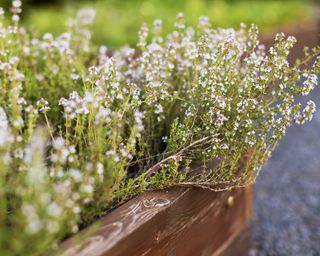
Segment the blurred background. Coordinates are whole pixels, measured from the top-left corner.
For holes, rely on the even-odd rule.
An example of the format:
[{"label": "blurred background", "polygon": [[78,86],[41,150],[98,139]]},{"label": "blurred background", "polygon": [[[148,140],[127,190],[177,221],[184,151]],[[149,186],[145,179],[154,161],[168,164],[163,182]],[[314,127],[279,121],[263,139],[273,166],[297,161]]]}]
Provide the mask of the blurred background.
[{"label": "blurred background", "polygon": [[[96,9],[97,15],[93,29],[94,33],[94,41],[99,44],[105,44],[112,48],[125,44],[129,44],[133,45],[137,40],[137,31],[143,23],[152,24],[153,20],[162,18],[165,32],[169,32],[172,28],[175,17],[178,12],[184,12],[188,25],[196,25],[198,20],[199,16],[205,15],[210,17],[213,26],[218,27],[233,27],[238,28],[241,21],[247,24],[255,23],[266,33],[270,33],[280,27],[297,26],[305,26],[313,22],[315,14],[315,6],[317,1],[296,0],[278,1],[265,0],[265,1],[213,0],[100,0],[24,0],[23,23],[34,26],[40,34],[51,30],[54,34],[58,34],[64,30],[69,18],[75,15],[78,8],[89,7]],[[4,4],[8,9],[12,0],[1,0]]]},{"label": "blurred background", "polygon": [[[304,45],[311,46],[319,45],[320,34],[319,23],[320,16],[319,9],[320,1],[293,0],[281,1],[268,0],[264,1],[218,0],[98,0],[24,0],[22,23],[33,28],[39,35],[49,31],[56,35],[64,31],[68,23],[69,18],[73,16],[79,8],[88,7],[96,9],[97,15],[93,28],[93,39],[96,44],[102,44],[114,49],[126,44],[133,45],[137,42],[137,32],[142,24],[147,23],[150,27],[154,19],[162,19],[165,32],[170,32],[173,28],[174,19],[178,12],[184,12],[188,24],[196,26],[199,16],[205,15],[209,16],[214,27],[231,27],[238,28],[241,22],[248,24],[254,23],[258,25],[262,34],[262,42],[270,46],[276,32],[283,31],[287,34],[296,35],[298,42],[291,56],[291,60],[299,56]],[[313,121],[303,126],[292,126],[268,163],[264,168],[255,188],[254,216],[252,221],[253,245],[250,255],[320,255],[320,159],[319,155],[320,147],[320,115],[319,110]],[[310,97],[320,106],[319,88]],[[11,0],[0,0],[1,5],[9,9]]]}]

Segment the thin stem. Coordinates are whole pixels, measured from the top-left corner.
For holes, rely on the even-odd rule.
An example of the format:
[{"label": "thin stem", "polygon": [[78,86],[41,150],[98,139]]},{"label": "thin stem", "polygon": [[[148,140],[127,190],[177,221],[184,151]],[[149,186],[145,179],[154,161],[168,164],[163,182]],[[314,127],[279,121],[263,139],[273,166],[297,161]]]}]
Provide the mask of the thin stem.
[{"label": "thin stem", "polygon": [[53,136],[52,128],[47,117],[46,113],[44,113],[45,120],[48,127],[48,131],[51,138],[54,143],[55,140]]},{"label": "thin stem", "polygon": [[[151,167],[144,173],[146,178],[148,178],[154,173],[160,169],[162,165],[170,160],[175,159],[180,157],[181,159],[183,152],[196,145],[204,142],[209,139],[209,137],[205,137],[203,138],[193,142],[187,146],[183,148],[176,153],[160,161]],[[139,179],[137,178],[134,180],[136,181]]]}]

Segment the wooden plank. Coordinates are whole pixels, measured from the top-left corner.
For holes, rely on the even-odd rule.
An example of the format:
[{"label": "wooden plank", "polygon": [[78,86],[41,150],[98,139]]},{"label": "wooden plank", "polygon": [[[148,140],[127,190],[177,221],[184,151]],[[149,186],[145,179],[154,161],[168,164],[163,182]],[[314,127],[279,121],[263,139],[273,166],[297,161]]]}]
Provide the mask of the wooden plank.
[{"label": "wooden plank", "polygon": [[251,242],[251,236],[250,227],[246,226],[237,235],[228,241],[225,244],[220,253],[218,252],[213,254],[213,256],[241,256],[248,256],[249,253],[248,253],[252,245]]},{"label": "wooden plank", "polygon": [[[251,214],[251,189],[236,189],[230,192],[214,192],[199,188],[174,188],[166,191],[147,192],[133,199],[116,209],[94,225],[82,231],[77,235],[64,243],[61,248],[62,255],[88,255],[97,256],[104,255],[108,256],[135,255],[181,255],[185,256],[192,255],[211,255],[237,234],[243,230]],[[234,197],[234,203],[231,205],[227,203],[230,196]]]}]

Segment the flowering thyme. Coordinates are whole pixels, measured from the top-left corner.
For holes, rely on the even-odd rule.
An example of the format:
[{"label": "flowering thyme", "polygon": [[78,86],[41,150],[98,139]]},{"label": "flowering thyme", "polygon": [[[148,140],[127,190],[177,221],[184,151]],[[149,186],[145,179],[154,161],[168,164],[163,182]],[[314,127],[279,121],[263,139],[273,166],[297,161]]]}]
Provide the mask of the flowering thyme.
[{"label": "flowering thyme", "polygon": [[[292,123],[302,123],[311,120],[316,108],[315,103],[310,101],[305,105],[297,101],[296,96],[309,94],[317,84],[317,76],[320,72],[319,47],[307,53],[305,59],[290,66],[288,55],[295,42],[294,38],[280,33],[276,37],[274,46],[267,49],[258,42],[258,28],[253,25],[247,30],[243,24],[240,30],[211,28],[209,19],[201,16],[197,30],[185,25],[183,13],[178,15],[173,33],[163,37],[162,32],[162,22],[158,20],[154,22],[151,34],[146,24],[140,29],[137,48],[124,47],[111,54],[104,45],[97,52],[90,42],[91,35],[90,26],[95,14],[94,10],[81,10],[70,23],[68,31],[56,37],[49,33],[36,37],[18,24],[22,1],[14,0],[12,4],[12,21],[8,27],[3,21],[3,9],[0,10],[0,204],[2,211],[0,215],[0,249],[3,254],[45,254],[67,235],[92,221],[106,210],[148,189],[157,189],[172,186],[199,186],[214,190],[223,190],[252,183],[277,144]],[[309,68],[305,65],[313,61],[313,65]]]}]

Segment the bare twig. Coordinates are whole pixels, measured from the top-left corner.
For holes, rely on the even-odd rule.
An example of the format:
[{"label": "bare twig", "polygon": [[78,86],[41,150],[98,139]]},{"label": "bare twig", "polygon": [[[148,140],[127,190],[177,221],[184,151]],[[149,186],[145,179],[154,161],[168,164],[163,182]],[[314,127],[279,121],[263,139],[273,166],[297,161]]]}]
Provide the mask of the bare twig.
[{"label": "bare twig", "polygon": [[[210,138],[208,137],[204,137],[204,138],[197,140],[191,143],[185,147],[181,149],[176,153],[168,157],[163,159],[148,169],[145,173],[145,177],[148,178],[153,174],[160,169],[163,164],[173,159],[182,158],[182,154],[187,150],[193,147],[194,146],[204,142]],[[135,178],[135,183],[138,179],[139,178]]]}]

